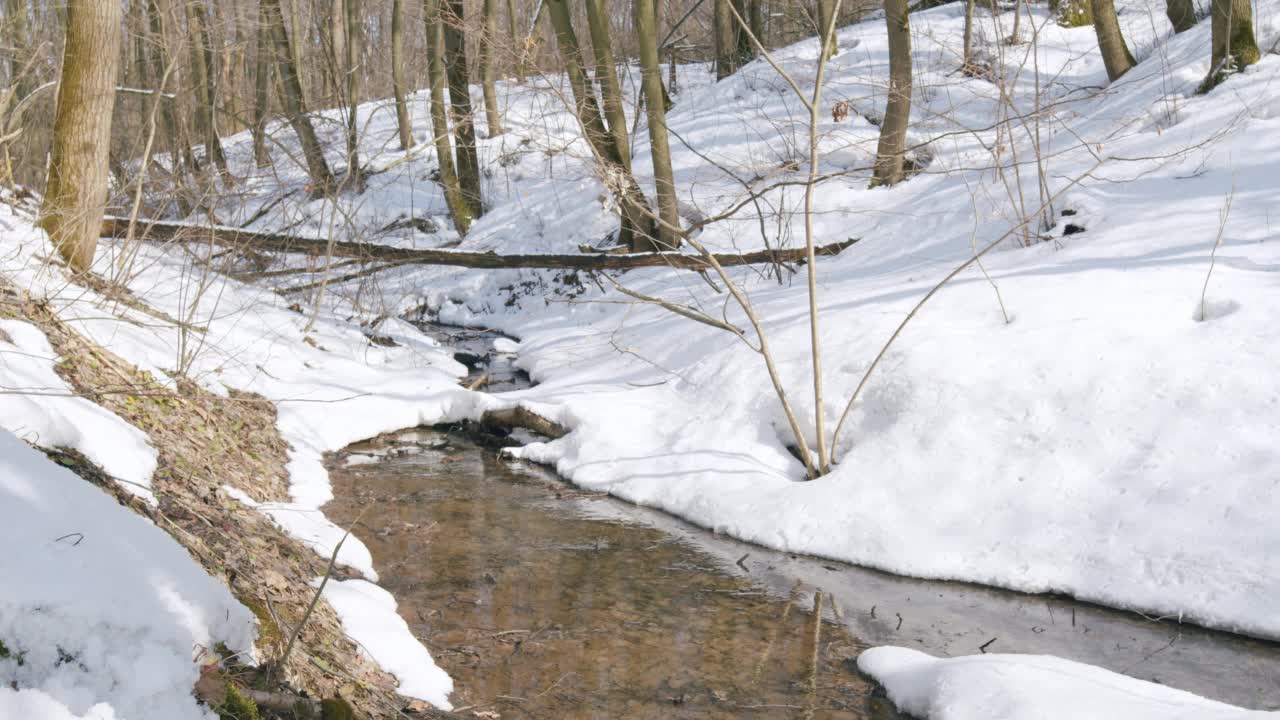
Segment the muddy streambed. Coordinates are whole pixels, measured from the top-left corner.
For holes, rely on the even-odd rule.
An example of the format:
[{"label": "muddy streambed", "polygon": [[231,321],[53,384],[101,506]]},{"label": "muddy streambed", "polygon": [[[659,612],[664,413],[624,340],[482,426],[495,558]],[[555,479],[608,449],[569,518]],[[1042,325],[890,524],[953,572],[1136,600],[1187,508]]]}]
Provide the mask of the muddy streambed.
[{"label": "muddy streambed", "polygon": [[[335,497],[324,511],[342,526],[361,516],[357,532],[368,545],[384,586],[396,596],[401,614],[455,682],[454,703],[462,716],[517,718],[891,718],[891,707],[853,665],[859,651],[873,644],[897,644],[941,655],[1005,652],[1056,654],[1260,710],[1280,708],[1280,645],[1046,596],[1031,596],[958,583],[917,581],[823,560],[773,552],[716,535],[655,511],[573,488],[544,468],[500,458],[494,445],[458,431],[419,428],[356,444],[329,459]],[[491,337],[455,331],[448,339],[462,344],[500,389],[521,384],[518,374],[484,356]],[[814,612],[816,593],[822,593],[820,623]]]}]

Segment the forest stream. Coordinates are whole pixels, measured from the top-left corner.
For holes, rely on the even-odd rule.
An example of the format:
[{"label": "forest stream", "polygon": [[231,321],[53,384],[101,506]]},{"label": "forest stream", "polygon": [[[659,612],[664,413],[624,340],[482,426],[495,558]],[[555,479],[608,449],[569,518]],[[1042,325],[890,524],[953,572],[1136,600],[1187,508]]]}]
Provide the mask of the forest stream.
[{"label": "forest stream", "polygon": [[[361,517],[356,532],[368,544],[383,586],[395,595],[401,615],[455,682],[454,704],[461,717],[516,718],[896,718],[884,695],[856,670],[856,657],[865,647],[890,643],[941,655],[1006,652],[1056,654],[1256,709],[1280,708],[1280,645],[1049,596],[1028,595],[961,583],[914,580],[811,557],[790,555],[734,541],[663,514],[565,484],[549,469],[499,457],[497,440],[463,428],[418,428],[359,443],[329,458],[335,498],[324,511],[343,527]],[[497,392],[525,382],[505,358],[488,351],[495,335],[434,326],[432,334],[452,344]]]}]

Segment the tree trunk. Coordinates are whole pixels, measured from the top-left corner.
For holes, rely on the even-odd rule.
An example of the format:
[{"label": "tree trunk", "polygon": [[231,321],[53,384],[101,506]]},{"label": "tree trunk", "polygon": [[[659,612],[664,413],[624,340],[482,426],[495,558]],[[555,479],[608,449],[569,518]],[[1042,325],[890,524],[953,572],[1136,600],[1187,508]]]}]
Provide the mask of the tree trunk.
[{"label": "tree trunk", "polygon": [[334,189],[334,179],[303,103],[301,83],[293,62],[293,56],[288,35],[285,29],[280,0],[260,0],[267,13],[276,51],[275,59],[281,90],[281,101],[286,117],[299,139],[312,181],[313,191],[330,192]]},{"label": "tree trunk", "polygon": [[402,0],[393,0],[391,11],[391,37],[390,41],[392,81],[400,145],[402,150],[409,150],[414,144],[406,99],[406,87],[404,73],[403,42],[403,13]]},{"label": "tree trunk", "polygon": [[[833,25],[835,20],[833,16],[834,5],[833,0],[818,0],[818,7],[819,37],[830,32],[830,44],[828,50],[828,58],[835,57],[838,52],[838,46],[836,42]],[[886,13],[888,10],[888,3],[886,3]]]},{"label": "tree trunk", "polygon": [[46,188],[38,223],[48,234],[56,250],[76,273],[85,273],[91,268],[101,227],[107,196],[108,160],[116,82],[121,40],[122,4],[113,0],[69,0],[67,7],[66,31],[54,119],[53,137]]},{"label": "tree trunk", "polygon": [[1190,29],[1196,24],[1195,5],[1193,0],[1167,0],[1166,9],[1166,14],[1176,33],[1180,33]]},{"label": "tree trunk", "polygon": [[963,32],[963,44],[962,71],[966,74],[972,74],[974,70],[972,47],[973,23],[973,16],[975,5],[975,0],[965,0],[965,8]]},{"label": "tree trunk", "polygon": [[344,47],[346,55],[343,64],[345,75],[345,95],[347,107],[346,138],[347,169],[346,174],[346,182],[359,191],[362,182],[359,164],[359,141],[358,108],[360,96],[362,32],[361,0],[343,0],[343,9],[346,15],[344,24],[346,32]]},{"label": "tree trunk", "polygon": [[905,145],[911,106],[912,86],[911,50],[908,0],[886,0],[885,9],[890,65],[890,81],[885,114],[881,125],[873,178],[871,186],[892,185],[902,180],[904,176]]},{"label": "tree trunk", "polygon": [[508,27],[512,52],[514,56],[514,66],[517,82],[522,85],[526,82],[526,73],[524,59],[524,44],[517,28],[518,27],[515,0],[507,0]]},{"label": "tree trunk", "polygon": [[346,49],[345,7],[344,0],[328,0],[329,10],[329,43],[331,55],[329,65],[333,96],[339,100],[345,96],[344,69],[347,60]]},{"label": "tree trunk", "polygon": [[457,173],[462,192],[473,218],[483,215],[480,174],[474,125],[474,114],[469,92],[469,75],[466,52],[464,0],[444,0],[443,26],[446,70],[455,144],[455,160]]},{"label": "tree trunk", "polygon": [[730,5],[731,0],[714,0],[713,32],[715,41],[715,63],[717,81],[736,73],[738,56],[736,39],[737,35],[737,21],[731,10]]},{"label": "tree trunk", "polygon": [[655,0],[635,0],[634,5],[635,22],[642,75],[642,83],[647,109],[649,132],[659,214],[657,249],[672,249],[678,246],[680,225],[662,93],[662,86],[659,62]]},{"label": "tree trunk", "polygon": [[761,44],[763,46],[767,48],[768,44],[766,34],[766,28],[764,20],[764,9],[763,11],[764,0],[749,0],[749,8],[750,12],[749,25],[752,33]]},{"label": "tree trunk", "polygon": [[483,30],[481,34],[480,57],[483,98],[489,137],[496,137],[504,132],[500,119],[495,86],[495,45],[497,38],[496,0],[483,0],[482,12],[483,16]]},{"label": "tree trunk", "polygon": [[217,130],[216,108],[218,95],[215,80],[217,72],[207,30],[208,21],[205,7],[199,2],[186,3],[191,43],[191,62],[195,87],[195,107],[197,130],[202,134],[206,152],[206,160],[212,160],[224,177],[229,175],[226,159]]},{"label": "tree trunk", "polygon": [[1253,28],[1251,7],[1249,0],[1211,0],[1211,18],[1212,54],[1208,90],[1229,75],[1257,62],[1261,58]]},{"label": "tree trunk", "polygon": [[283,0],[288,3],[289,11],[289,27],[287,31],[292,39],[291,52],[291,57],[295,71],[298,75],[299,85],[302,91],[299,98],[302,105],[307,108],[305,64],[302,50],[307,46],[310,33],[305,30],[301,7],[304,0]]},{"label": "tree trunk", "polygon": [[594,91],[583,70],[582,55],[566,0],[544,0],[556,37],[562,60],[573,94],[574,110],[584,135],[601,165],[604,182],[618,201],[622,215],[619,243],[635,248],[649,247],[654,234],[653,223],[646,198],[622,160],[618,149],[603,120]]},{"label": "tree trunk", "polygon": [[270,27],[265,10],[259,3],[258,26],[256,34],[256,55],[254,85],[254,112],[252,132],[255,163],[259,168],[270,165],[270,157],[266,145],[266,124],[269,113],[272,70],[272,55]]},{"label": "tree trunk", "polygon": [[1093,22],[1100,49],[1109,79],[1112,83],[1133,67],[1135,61],[1128,49],[1119,27],[1113,0],[1090,0]]},{"label": "tree trunk", "polygon": [[457,233],[465,235],[474,217],[465,198],[454,166],[445,95],[447,81],[443,54],[444,48],[443,21],[441,15],[440,0],[424,0],[424,10],[430,93],[430,108],[433,141],[437,153],[440,182]]},{"label": "tree trunk", "polygon": [[25,98],[35,88],[35,78],[29,73],[24,73],[24,66],[29,58],[29,25],[27,0],[6,0],[6,7],[3,36],[9,48],[9,80],[15,87],[15,102]]},{"label": "tree trunk", "polygon": [[608,0],[585,0],[586,8],[593,53],[595,61],[595,76],[601,90],[604,115],[623,167],[630,169],[630,147],[624,107],[613,54],[609,28],[611,14]]}]

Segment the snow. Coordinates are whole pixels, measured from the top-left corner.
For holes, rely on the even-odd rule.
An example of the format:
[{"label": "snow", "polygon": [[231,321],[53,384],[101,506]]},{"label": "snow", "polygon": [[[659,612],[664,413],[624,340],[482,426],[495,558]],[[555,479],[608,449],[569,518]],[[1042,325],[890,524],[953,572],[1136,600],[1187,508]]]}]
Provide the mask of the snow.
[{"label": "snow", "polygon": [[40,447],[76,449],[119,481],[125,489],[154,503],[155,499],[150,490],[151,478],[157,464],[157,454],[144,433],[114,414],[79,396],[54,370],[58,359],[43,333],[36,326],[18,320],[0,319],[0,388],[0,427]]},{"label": "snow", "polygon": [[891,700],[903,711],[923,720],[1091,720],[1102,718],[1124,718],[1128,720],[1234,720],[1278,718],[1280,713],[1252,711],[1230,706],[1158,684],[1141,681],[1095,667],[1049,656],[992,654],[939,659],[909,648],[879,647],[865,651],[858,657],[858,667],[884,685]]},{"label": "snow", "polygon": [[452,710],[448,697],[454,687],[449,675],[437,666],[424,646],[414,639],[406,623],[396,612],[396,601],[389,592],[369,582],[358,580],[330,581],[324,587],[323,596],[337,612],[346,632],[375,662],[399,679],[398,694],[426,701],[443,710]]},{"label": "snow", "polygon": [[168,534],[7,432],[0,432],[0,609],[0,636],[7,651],[0,659],[0,717],[46,719],[80,717],[93,719],[163,717],[177,720],[213,717],[191,694],[199,673],[198,660],[219,641],[251,661],[256,621],[220,581],[209,576]]},{"label": "snow", "polygon": [[[925,294],[980,247],[1008,238],[919,309],[870,379],[833,448],[833,472],[810,483],[787,447],[793,440],[758,353],[728,333],[618,298],[577,273],[403,266],[307,295],[217,276],[198,261],[209,251],[103,243],[97,261],[170,322],[114,302],[48,268],[48,242],[23,218],[0,210],[0,273],[50,306],[75,329],[168,384],[181,373],[215,393],[254,392],[273,401],[290,450],[288,502],[238,495],[327,557],[343,531],[322,517],[331,494],[323,454],[386,431],[478,417],[484,410],[519,402],[572,430],[568,437],[518,448],[514,455],[553,466],[572,482],[661,510],[740,539],[921,577],[964,580],[1031,592],[1050,592],[1271,638],[1280,638],[1279,567],[1280,390],[1273,349],[1280,346],[1280,233],[1273,224],[1280,184],[1280,57],[1270,54],[1205,97],[1193,94],[1209,67],[1209,22],[1174,36],[1162,12],[1136,0],[1119,0],[1120,24],[1140,64],[1108,86],[1092,28],[1060,29],[1035,5],[1022,22],[1036,45],[999,43],[1013,17],[978,11],[977,45],[1007,78],[1008,103],[995,83],[957,74],[962,8],[958,2],[912,15],[915,88],[909,141],[930,157],[924,171],[892,189],[866,187],[885,99],[887,51],[882,17],[843,28],[823,97],[854,106],[845,123],[822,116],[819,171],[833,176],[814,192],[817,241],[862,240],[817,266],[825,396],[814,403],[804,276],[732,269],[765,326],[783,384],[811,448],[820,410],[829,436],[874,357]],[[509,252],[567,252],[606,240],[618,221],[560,93],[561,77],[499,86],[508,134],[480,140],[487,212],[463,239],[449,225],[430,146],[395,152],[393,115],[382,100],[361,105],[362,155],[376,169],[364,194],[309,201],[296,193],[250,226],[326,236],[332,231],[397,246]],[[700,231],[699,242],[722,252],[802,243],[803,109],[784,80],[759,60],[718,84],[706,65],[684,66],[670,126],[679,199],[686,221],[717,214],[743,199],[743,181],[762,191],[758,202]],[[931,660],[875,651],[921,701],[970,681],[931,682],[954,673],[1002,673],[1065,694],[1062,706],[1114,717],[1050,681],[1070,676],[1092,683],[1100,702],[1138,711],[1163,696],[1057,660]],[[438,669],[374,586],[351,580],[325,589],[353,637],[400,679],[403,691],[448,702]],[[520,340],[494,342],[539,384],[493,397],[458,388],[466,369],[400,317],[424,311],[442,321],[496,328]],[[44,403],[28,418],[4,395],[0,415],[8,429],[46,423],[43,436],[77,447],[125,481],[144,475],[137,437],[101,452],[59,418],[89,418],[127,440],[119,423],[76,402]],[[228,156],[246,191],[216,202],[221,221],[236,225],[308,180],[278,147],[276,167],[260,175],[245,133],[225,140]],[[651,268],[619,275],[619,282],[748,327],[744,313],[698,275]],[[55,388],[47,353],[18,326],[5,345],[5,383]],[[818,48],[813,39],[775,52],[778,63],[808,92]],[[1280,39],[1280,0],[1260,0],[1254,10],[1260,47]],[[376,230],[403,216],[432,220],[441,230],[377,236]],[[647,132],[634,136],[634,172],[653,195]],[[367,550],[352,538],[341,561],[374,578]],[[317,126],[332,161],[343,155],[340,121]],[[415,137],[430,137],[422,92],[410,98]],[[1009,717],[1037,717],[1030,692],[1008,699]],[[966,695],[946,717],[984,717]],[[1035,222],[1047,198],[1054,213],[1049,229]],[[1038,133],[1045,174],[1042,188],[1032,140]],[[274,266],[303,268],[296,256]]]}]

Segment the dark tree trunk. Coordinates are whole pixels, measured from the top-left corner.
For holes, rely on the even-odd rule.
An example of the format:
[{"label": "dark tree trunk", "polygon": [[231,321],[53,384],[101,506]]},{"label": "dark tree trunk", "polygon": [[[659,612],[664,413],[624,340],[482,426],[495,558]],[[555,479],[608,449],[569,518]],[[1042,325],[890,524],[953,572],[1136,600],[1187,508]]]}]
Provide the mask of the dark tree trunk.
[{"label": "dark tree trunk", "polygon": [[299,139],[312,181],[314,191],[331,192],[336,184],[303,103],[301,83],[293,62],[293,55],[284,22],[279,0],[261,0],[267,13],[276,50],[275,59],[281,90],[281,102],[286,117]]},{"label": "dark tree trunk", "polygon": [[455,158],[457,174],[464,198],[474,218],[483,215],[480,171],[477,152],[473,109],[469,92],[469,74],[466,52],[464,0],[445,0],[443,22],[445,62],[455,143]]},{"label": "dark tree trunk", "polygon": [[266,144],[266,124],[269,113],[270,97],[270,89],[272,77],[272,55],[270,26],[265,8],[259,3],[258,26],[256,34],[256,59],[254,73],[254,113],[252,130],[255,164],[261,168],[270,164],[270,158]]},{"label": "dark tree trunk", "polygon": [[610,9],[608,0],[586,0],[586,9],[593,53],[595,61],[595,77],[600,86],[604,115],[621,161],[624,167],[630,168],[630,146],[621,89],[618,79],[609,31]]},{"label": "dark tree trunk", "polygon": [[464,196],[454,164],[445,93],[447,83],[444,56],[444,34],[440,0],[424,0],[424,9],[430,92],[430,112],[432,123],[432,135],[437,154],[440,179],[446,202],[458,234],[466,234],[474,217]]},{"label": "dark tree trunk", "polygon": [[1093,22],[1100,49],[1109,80],[1113,82],[1133,67],[1135,61],[1128,49],[1119,26],[1113,0],[1090,0]]}]

